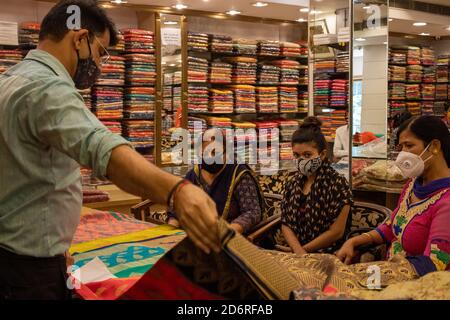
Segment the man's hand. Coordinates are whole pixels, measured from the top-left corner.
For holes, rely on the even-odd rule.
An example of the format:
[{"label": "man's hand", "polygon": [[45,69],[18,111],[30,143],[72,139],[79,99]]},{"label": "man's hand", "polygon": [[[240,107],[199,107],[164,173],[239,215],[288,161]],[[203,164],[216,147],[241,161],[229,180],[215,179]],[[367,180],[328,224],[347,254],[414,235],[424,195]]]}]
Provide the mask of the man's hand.
[{"label": "man's hand", "polygon": [[191,184],[189,184],[176,191],[174,197],[174,208],[181,226],[186,232],[190,239],[200,248],[206,253],[209,254],[213,250],[220,253],[220,242],[218,228],[218,216],[215,203],[210,198],[210,197],[199,188]]},{"label": "man's hand", "polygon": [[348,239],[341,248],[336,254],[336,255],[339,259],[339,260],[348,265],[351,264],[351,263],[353,259],[356,255],[354,243],[353,243],[352,239]]}]

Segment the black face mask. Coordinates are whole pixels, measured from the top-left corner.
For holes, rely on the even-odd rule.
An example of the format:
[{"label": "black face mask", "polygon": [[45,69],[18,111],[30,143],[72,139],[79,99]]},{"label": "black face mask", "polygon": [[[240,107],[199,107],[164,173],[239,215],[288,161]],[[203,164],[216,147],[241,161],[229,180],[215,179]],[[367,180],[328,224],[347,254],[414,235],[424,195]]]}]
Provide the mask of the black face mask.
[{"label": "black face mask", "polygon": [[201,167],[204,170],[212,174],[216,174],[220,172],[225,165],[226,164],[215,164],[217,163],[209,164],[203,163]]},{"label": "black face mask", "polygon": [[87,40],[90,54],[89,58],[85,59],[81,59],[79,54],[79,50],[77,50],[78,63],[76,71],[74,78],[74,82],[77,89],[82,90],[90,88],[94,85],[101,73],[100,69],[95,62],[92,57],[92,52],[90,44],[88,38]]}]

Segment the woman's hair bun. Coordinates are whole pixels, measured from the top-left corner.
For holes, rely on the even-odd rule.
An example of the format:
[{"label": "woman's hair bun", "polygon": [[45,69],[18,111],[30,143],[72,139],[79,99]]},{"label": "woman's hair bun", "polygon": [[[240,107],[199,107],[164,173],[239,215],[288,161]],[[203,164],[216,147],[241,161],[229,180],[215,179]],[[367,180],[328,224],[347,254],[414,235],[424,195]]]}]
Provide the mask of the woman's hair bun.
[{"label": "woman's hair bun", "polygon": [[308,116],[310,117],[305,118],[303,123],[301,124],[300,128],[303,129],[320,129],[322,125],[322,123],[318,118],[313,116]]}]

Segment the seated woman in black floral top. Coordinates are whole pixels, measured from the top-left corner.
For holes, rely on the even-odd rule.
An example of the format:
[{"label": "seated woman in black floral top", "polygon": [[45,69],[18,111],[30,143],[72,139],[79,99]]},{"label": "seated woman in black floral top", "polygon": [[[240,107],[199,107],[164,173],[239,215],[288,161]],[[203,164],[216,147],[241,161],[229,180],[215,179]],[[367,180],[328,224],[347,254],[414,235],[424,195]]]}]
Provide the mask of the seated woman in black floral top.
[{"label": "seated woman in black floral top", "polygon": [[331,253],[338,249],[343,239],[351,214],[351,207],[353,203],[351,190],[346,179],[335,171],[327,158],[327,146],[325,138],[320,128],[321,123],[316,117],[309,117],[293,135],[292,142],[292,147],[298,169],[298,173],[286,185],[284,197],[281,206],[282,233],[293,252],[300,254],[319,252]]},{"label": "seated woman in black floral top", "polygon": [[[215,201],[219,215],[228,222],[235,231],[245,234],[249,232],[261,221],[264,199],[257,180],[252,171],[247,165],[239,164],[226,164],[225,149],[225,139],[224,139],[221,152],[222,164],[207,164],[204,156],[201,165],[197,165],[187,173],[186,179],[199,186]],[[217,152],[211,145],[214,141],[202,142],[203,155],[205,150],[213,149],[210,158],[216,158],[215,152]],[[175,212],[168,213],[168,223],[177,227],[179,227]],[[214,135],[214,129],[210,129],[204,134]]]}]

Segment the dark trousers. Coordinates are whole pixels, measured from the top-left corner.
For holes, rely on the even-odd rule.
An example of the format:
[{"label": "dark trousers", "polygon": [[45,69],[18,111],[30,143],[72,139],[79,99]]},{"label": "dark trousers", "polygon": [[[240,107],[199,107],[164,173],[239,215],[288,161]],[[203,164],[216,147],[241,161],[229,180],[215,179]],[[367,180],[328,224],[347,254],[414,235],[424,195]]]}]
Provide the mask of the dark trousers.
[{"label": "dark trousers", "polygon": [[0,300],[69,300],[71,296],[71,292],[67,286],[67,273],[66,260],[64,256],[60,256],[49,258],[39,258],[17,255],[6,250],[0,248]]}]

